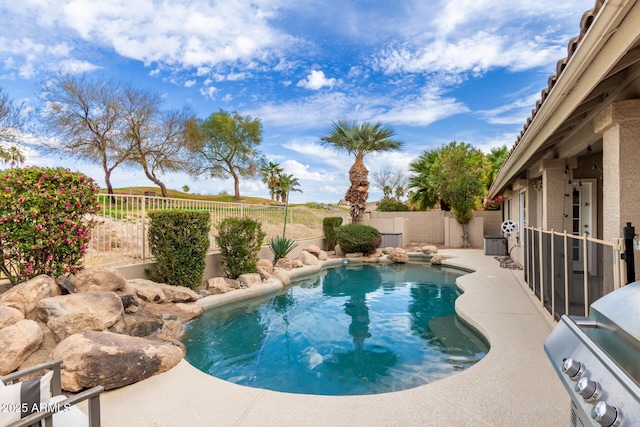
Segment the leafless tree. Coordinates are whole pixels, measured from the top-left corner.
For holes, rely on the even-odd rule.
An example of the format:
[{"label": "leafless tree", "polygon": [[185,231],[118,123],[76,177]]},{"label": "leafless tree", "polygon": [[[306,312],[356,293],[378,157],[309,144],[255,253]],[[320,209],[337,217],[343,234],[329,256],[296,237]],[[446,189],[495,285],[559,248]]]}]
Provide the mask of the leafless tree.
[{"label": "leafless tree", "polygon": [[394,171],[388,168],[386,168],[380,171],[373,172],[373,180],[376,186],[382,190],[385,198],[389,198],[394,194],[399,202],[400,198],[405,194],[408,182],[408,176],[400,170]]},{"label": "leafless tree", "polygon": [[186,107],[180,110],[162,110],[162,97],[154,92],[129,86],[124,89],[123,115],[125,123],[126,140],[131,144],[131,152],[128,162],[140,165],[148,179],[160,187],[163,196],[168,197],[166,185],[161,181],[160,176],[165,173],[171,171],[188,170],[189,162],[186,149],[192,146],[198,135],[198,125],[194,116]]},{"label": "leafless tree", "polygon": [[45,151],[66,154],[90,162],[100,164],[103,169],[108,193],[113,195],[113,189],[110,181],[113,170],[127,160],[131,153],[130,141],[124,138],[121,119],[122,85],[114,80],[90,79],[86,74],[63,74],[55,75],[42,84],[42,98],[45,104],[42,110],[43,125],[57,137],[55,142],[45,147]]},{"label": "leafless tree", "polygon": [[[4,90],[0,87],[0,142],[9,143],[15,143],[24,128],[28,117],[25,113],[24,104],[15,104]],[[24,162],[25,158],[23,153],[18,146],[14,145],[6,146],[0,145],[0,160],[13,166]]]},{"label": "leafless tree", "polygon": [[48,152],[58,152],[102,165],[108,193],[113,194],[111,176],[114,169],[121,165],[140,165],[148,178],[160,187],[164,197],[168,197],[167,188],[159,178],[165,172],[186,169],[187,163],[181,155],[191,130],[198,128],[193,115],[186,109],[169,111],[162,109],[163,100],[159,94],[109,79],[91,79],[85,74],[59,74],[42,83],[42,97],[45,103],[42,112],[43,122],[57,137],[56,142],[46,147]]},{"label": "leafless tree", "polygon": [[0,87],[0,141],[14,142],[19,134],[19,132],[25,125],[25,116],[23,113],[24,108],[23,104],[15,104],[4,90]]}]

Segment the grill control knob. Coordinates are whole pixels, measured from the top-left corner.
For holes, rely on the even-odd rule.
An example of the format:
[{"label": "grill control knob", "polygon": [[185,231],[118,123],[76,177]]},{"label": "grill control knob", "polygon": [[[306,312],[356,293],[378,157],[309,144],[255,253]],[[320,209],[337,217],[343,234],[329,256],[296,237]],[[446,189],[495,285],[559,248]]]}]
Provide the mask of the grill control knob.
[{"label": "grill control knob", "polygon": [[584,365],[581,363],[570,358],[568,358],[563,361],[562,368],[563,372],[569,376],[574,381],[578,379],[584,372]]},{"label": "grill control knob", "polygon": [[589,380],[586,376],[577,381],[575,388],[576,392],[581,396],[588,402],[592,401],[596,399],[600,393],[600,386],[597,382]]},{"label": "grill control knob", "polygon": [[609,405],[605,402],[598,402],[594,407],[592,411],[592,417],[596,422],[605,427],[619,426],[621,419],[620,413],[617,408]]}]

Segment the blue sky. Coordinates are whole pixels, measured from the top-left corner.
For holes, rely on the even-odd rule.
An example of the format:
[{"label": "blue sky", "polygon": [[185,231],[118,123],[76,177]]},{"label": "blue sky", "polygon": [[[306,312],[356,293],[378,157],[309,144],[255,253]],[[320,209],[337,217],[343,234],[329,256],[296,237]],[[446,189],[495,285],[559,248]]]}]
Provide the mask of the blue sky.
[{"label": "blue sky", "polygon": [[[560,58],[565,57],[568,40],[579,33],[580,16],[594,5],[594,0],[509,0],[394,0],[316,0],[206,0],[0,0],[0,86],[15,100],[34,108],[38,104],[39,82],[57,71],[84,72],[130,82],[164,95],[167,109],[188,104],[201,119],[222,108],[261,119],[263,127],[262,153],[299,179],[303,193],[292,194],[292,203],[310,201],[338,203],[348,187],[348,170],[354,160],[320,145],[320,136],[330,129],[332,121],[344,117],[361,121],[381,122],[393,126],[405,149],[364,158],[370,173],[388,168],[408,172],[408,164],[423,152],[455,140],[467,142],[486,152],[502,144],[511,147]],[[192,192],[206,194],[233,193],[233,182],[174,174],[163,176],[168,188],[178,189],[188,184]],[[94,165],[44,154],[26,146],[27,165],[63,166],[82,171],[104,185],[102,170]],[[116,168],[111,181],[114,187],[151,184],[141,172]],[[268,197],[268,188],[259,179],[241,181],[241,195]],[[25,140],[37,147],[39,135],[25,135]],[[369,201],[381,198],[381,192],[372,186]]]}]

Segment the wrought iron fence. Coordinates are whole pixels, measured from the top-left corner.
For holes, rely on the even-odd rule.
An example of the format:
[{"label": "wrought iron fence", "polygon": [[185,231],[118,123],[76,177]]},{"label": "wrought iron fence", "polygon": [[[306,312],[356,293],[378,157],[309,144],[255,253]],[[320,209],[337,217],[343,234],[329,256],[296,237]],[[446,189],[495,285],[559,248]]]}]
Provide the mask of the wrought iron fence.
[{"label": "wrought iron fence", "polygon": [[[230,217],[248,217],[261,222],[267,240],[277,235],[282,235],[284,224],[285,206],[259,205],[236,203],[227,203],[145,196],[123,195],[99,195],[101,211],[97,219],[97,223],[93,230],[90,245],[85,257],[85,265],[109,265],[127,263],[138,261],[146,261],[152,258],[147,240],[148,211],[172,209],[209,212],[212,226],[209,235],[211,244],[210,251],[216,250],[215,239],[218,224],[224,219]],[[323,237],[322,222],[325,216],[342,216],[345,224],[350,221],[349,213],[335,208],[329,209],[315,209],[304,207],[289,207],[287,211],[286,237],[296,239]]]},{"label": "wrought iron fence", "polygon": [[624,283],[625,265],[620,256],[624,249],[623,239],[614,239],[613,243],[589,237],[587,234],[581,236],[529,227],[525,227],[524,234],[525,259],[524,266],[525,281],[547,310],[558,320],[563,314],[587,316],[589,305],[605,294],[617,289]]}]

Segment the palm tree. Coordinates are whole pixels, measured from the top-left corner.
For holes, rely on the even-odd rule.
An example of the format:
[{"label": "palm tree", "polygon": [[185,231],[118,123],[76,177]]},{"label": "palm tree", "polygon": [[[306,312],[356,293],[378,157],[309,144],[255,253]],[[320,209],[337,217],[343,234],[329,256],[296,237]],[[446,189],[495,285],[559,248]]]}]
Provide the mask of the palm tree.
[{"label": "palm tree", "polygon": [[369,184],[368,171],[363,162],[364,156],[370,153],[394,150],[401,148],[402,143],[393,139],[395,132],[393,128],[384,126],[379,122],[373,125],[367,122],[360,124],[354,121],[340,120],[334,122],[331,131],[320,138],[324,144],[330,146],[337,151],[345,151],[355,156],[355,161],[350,169],[349,174],[351,185],[345,196],[345,200],[351,204],[350,214],[354,223],[361,223],[366,206]]},{"label": "palm tree", "polygon": [[413,174],[409,180],[409,187],[413,189],[412,193],[409,200],[420,211],[429,209],[435,207],[441,200],[440,196],[437,192],[433,177],[433,172],[434,166],[439,160],[441,149],[434,149],[436,150],[426,151],[421,154],[418,159],[410,163],[409,167]]},{"label": "palm tree", "polygon": [[7,150],[0,147],[0,159],[2,159],[5,164],[9,164],[10,168],[13,168],[20,164],[25,163],[25,156],[19,148],[15,146],[12,146]]},{"label": "palm tree", "polygon": [[277,178],[276,183],[274,187],[274,192],[279,195],[279,200],[286,204],[288,201],[288,196],[291,191],[296,192],[302,192],[299,188],[300,182],[292,174],[288,175],[284,174],[280,174]]},{"label": "palm tree", "polygon": [[507,157],[509,153],[506,145],[505,145],[491,149],[490,153],[486,155],[489,165],[489,169],[487,175],[487,188],[491,186]]},{"label": "palm tree", "polygon": [[278,178],[284,171],[282,167],[278,163],[271,162],[262,165],[260,169],[260,175],[261,173],[263,183],[267,184],[270,192],[271,201],[275,200],[275,194],[276,194],[274,189],[277,184]]},{"label": "palm tree", "polygon": [[286,229],[288,209],[288,204],[289,194],[291,191],[298,192],[303,192],[298,188],[299,184],[299,180],[292,175],[280,174],[274,189],[277,193],[279,197],[278,197],[285,205],[284,219],[283,234],[282,236],[284,240],[286,237]]}]

